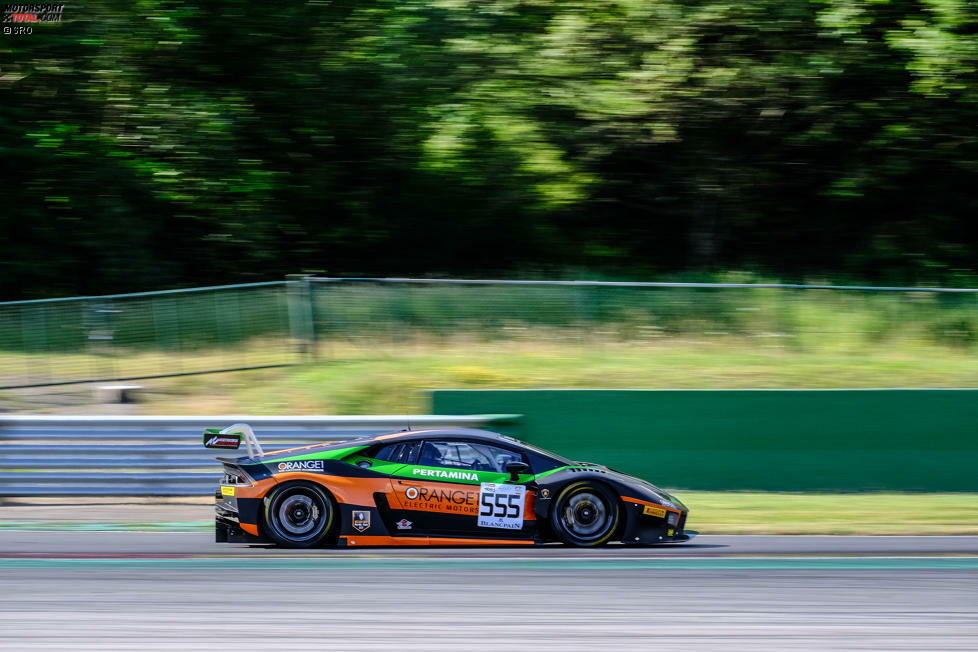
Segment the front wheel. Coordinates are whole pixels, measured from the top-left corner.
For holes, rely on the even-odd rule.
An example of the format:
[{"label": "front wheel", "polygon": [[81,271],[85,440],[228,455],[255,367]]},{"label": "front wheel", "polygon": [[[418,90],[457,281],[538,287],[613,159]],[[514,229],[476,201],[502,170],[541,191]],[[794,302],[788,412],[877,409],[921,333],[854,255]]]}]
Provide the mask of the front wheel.
[{"label": "front wheel", "polygon": [[551,513],[551,524],[559,539],[567,544],[582,547],[596,546],[607,543],[617,529],[620,517],[619,502],[617,496],[603,485],[587,482],[580,482],[567,486],[557,498]]},{"label": "front wheel", "polygon": [[323,489],[312,483],[306,482],[294,482],[277,486],[264,498],[264,521],[268,535],[280,545],[293,548],[307,548],[321,543],[331,531],[336,511],[333,500]]}]

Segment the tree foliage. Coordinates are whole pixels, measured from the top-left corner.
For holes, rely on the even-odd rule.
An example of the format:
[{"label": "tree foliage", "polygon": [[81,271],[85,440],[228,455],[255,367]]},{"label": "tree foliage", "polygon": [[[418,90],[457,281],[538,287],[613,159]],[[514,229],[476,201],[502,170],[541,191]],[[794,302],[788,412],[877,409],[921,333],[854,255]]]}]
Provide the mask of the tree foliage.
[{"label": "tree foliage", "polygon": [[425,0],[318,0],[273,6],[239,0],[199,3],[183,0],[94,1],[64,9],[64,23],[37,25],[32,35],[5,35],[0,42],[0,190],[0,293],[5,297],[101,292],[263,278],[304,270],[344,274],[502,274],[581,269],[641,275],[737,268],[784,276],[845,276],[901,282],[941,282],[976,269],[975,175],[978,170],[978,8],[965,0],[760,0],[746,4],[720,0]]}]

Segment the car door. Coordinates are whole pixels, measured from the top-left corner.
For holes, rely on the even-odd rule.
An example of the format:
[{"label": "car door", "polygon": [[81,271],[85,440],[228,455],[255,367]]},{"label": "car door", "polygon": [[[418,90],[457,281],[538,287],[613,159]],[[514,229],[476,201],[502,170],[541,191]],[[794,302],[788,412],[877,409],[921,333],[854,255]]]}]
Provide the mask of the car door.
[{"label": "car door", "polygon": [[527,527],[526,522],[532,519],[532,492],[527,489],[533,478],[530,474],[521,475],[516,483],[509,482],[510,474],[504,470],[508,461],[525,461],[521,452],[476,441],[457,439],[423,439],[409,462],[392,473],[391,492],[387,499],[394,516],[395,534],[418,534],[488,538],[524,538],[536,527]]}]

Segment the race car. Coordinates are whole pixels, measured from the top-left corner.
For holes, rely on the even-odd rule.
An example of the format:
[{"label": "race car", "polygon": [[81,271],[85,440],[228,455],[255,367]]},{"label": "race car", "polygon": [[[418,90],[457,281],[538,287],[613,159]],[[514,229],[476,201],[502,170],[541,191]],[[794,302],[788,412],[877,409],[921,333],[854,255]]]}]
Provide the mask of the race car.
[{"label": "race car", "polygon": [[221,542],[272,542],[289,548],[435,545],[440,546],[537,545],[556,541],[585,548],[617,541],[634,546],[687,541],[697,533],[684,530],[688,510],[678,499],[648,482],[596,464],[573,461],[505,435],[474,429],[437,429],[399,432],[265,453],[248,424],[236,424],[222,430],[208,429],[204,434],[204,445],[210,448],[238,448],[243,440],[249,455],[236,458],[217,457],[224,467],[224,478],[216,494],[216,541]]}]

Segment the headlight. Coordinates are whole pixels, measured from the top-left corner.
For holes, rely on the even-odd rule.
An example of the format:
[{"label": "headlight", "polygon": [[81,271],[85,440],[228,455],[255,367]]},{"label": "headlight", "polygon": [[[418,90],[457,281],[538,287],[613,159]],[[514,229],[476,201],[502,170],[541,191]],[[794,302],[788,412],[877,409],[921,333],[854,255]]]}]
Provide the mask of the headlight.
[{"label": "headlight", "polygon": [[672,509],[677,510],[681,509],[680,507],[660,494],[657,494],[657,498],[662,506]]},{"label": "headlight", "polygon": [[678,521],[678,514],[675,512],[668,512],[667,519],[668,524],[672,526],[676,525]]},{"label": "headlight", "polygon": [[672,504],[678,509],[682,510],[686,510],[685,506],[680,500],[668,493],[660,490],[658,493],[663,498],[668,501]]}]

